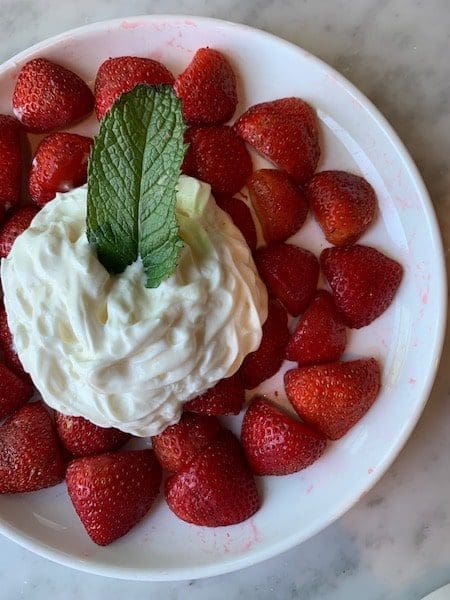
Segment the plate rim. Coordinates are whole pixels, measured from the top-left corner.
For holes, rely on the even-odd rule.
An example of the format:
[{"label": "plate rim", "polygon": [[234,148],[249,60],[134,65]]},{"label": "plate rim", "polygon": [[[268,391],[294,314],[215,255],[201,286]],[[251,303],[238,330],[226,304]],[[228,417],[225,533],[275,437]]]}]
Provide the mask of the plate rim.
[{"label": "plate rim", "polygon": [[356,492],[344,502],[321,524],[304,529],[301,535],[295,532],[290,536],[268,546],[254,550],[247,556],[199,567],[178,567],[167,569],[120,567],[103,565],[96,560],[82,559],[55,549],[23,533],[0,517],[0,533],[28,550],[59,564],[81,571],[118,579],[150,581],[180,581],[210,577],[232,572],[260,563],[289,550],[324,530],[354,506],[383,476],[400,453],[415,427],[429,398],[439,365],[445,339],[447,312],[447,281],[445,257],[440,229],[432,201],[421,175],[408,150],[388,120],[364,93],[333,67],[300,46],[259,28],[218,18],[179,14],[149,14],[120,17],[98,21],[64,31],[34,44],[0,64],[0,74],[24,60],[31,54],[56,44],[67,38],[111,27],[115,28],[125,22],[130,24],[146,22],[191,20],[200,23],[234,28],[261,36],[271,42],[301,53],[311,63],[320,69],[331,74],[337,83],[358,101],[390,140],[403,163],[410,179],[415,186],[431,231],[436,251],[436,269],[440,276],[438,281],[440,289],[436,291],[436,333],[433,342],[432,365],[425,377],[422,397],[409,419],[407,426],[402,430],[393,446],[380,463],[368,486]]}]

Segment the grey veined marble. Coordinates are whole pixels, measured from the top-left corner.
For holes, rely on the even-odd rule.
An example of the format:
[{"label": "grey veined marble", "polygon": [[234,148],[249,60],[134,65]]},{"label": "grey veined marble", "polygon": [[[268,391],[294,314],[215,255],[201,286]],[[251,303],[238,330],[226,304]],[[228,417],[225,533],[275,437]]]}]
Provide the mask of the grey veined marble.
[{"label": "grey veined marble", "polygon": [[[284,555],[244,571],[207,580],[170,584],[158,584],[117,581],[80,573],[55,565],[24,550],[4,538],[0,538],[1,600],[62,598],[69,600],[105,599],[112,600],[141,600],[151,598],[214,600],[230,599],[373,600],[415,600],[450,580],[450,414],[449,405],[450,375],[448,350],[444,355],[432,396],[416,429],[400,456],[375,488],[342,518],[316,537]],[[414,157],[425,179],[439,217],[447,250],[450,240],[450,185],[449,168],[450,146],[450,0],[227,0],[76,0],[0,0],[0,61],[38,41],[67,29],[107,18],[146,13],[176,13],[212,16],[245,23],[268,30],[298,44],[333,65],[370,97],[393,124]]]}]

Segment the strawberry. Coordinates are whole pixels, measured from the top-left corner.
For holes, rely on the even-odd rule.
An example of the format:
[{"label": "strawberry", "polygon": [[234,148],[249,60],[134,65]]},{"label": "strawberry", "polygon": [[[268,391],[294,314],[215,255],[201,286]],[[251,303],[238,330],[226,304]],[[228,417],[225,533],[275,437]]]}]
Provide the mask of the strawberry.
[{"label": "strawberry", "polygon": [[229,214],[235,225],[241,232],[245,239],[251,251],[256,250],[257,242],[257,236],[255,224],[249,208],[242,200],[232,197],[217,197],[216,200],[217,205],[223,210]]},{"label": "strawberry", "polygon": [[245,400],[245,391],[240,376],[236,373],[230,377],[223,379],[216,384],[201,395],[184,404],[184,409],[192,412],[210,415],[236,415],[240,413]]},{"label": "strawberry", "polygon": [[24,370],[21,362],[15,350],[12,335],[9,328],[6,311],[4,306],[0,303],[0,347],[3,357],[3,361],[7,367],[21,379],[27,383],[31,384],[31,379],[28,374]]},{"label": "strawberry", "polygon": [[289,415],[271,402],[262,397],[255,397],[248,408],[243,420],[241,432],[241,442],[252,470],[257,475],[284,475],[296,472],[309,466],[319,458],[325,449],[326,441],[324,437]]},{"label": "strawberry", "polygon": [[319,264],[315,256],[307,250],[286,243],[279,243],[271,246],[258,249],[255,254],[255,262],[259,272],[270,293],[281,302],[291,315],[296,316],[305,310],[312,300],[316,290],[319,274]]},{"label": "strawberry", "polygon": [[0,362],[0,419],[3,419],[13,412],[19,409],[26,404],[33,394],[33,386],[20,378],[5,365]]},{"label": "strawberry", "polygon": [[354,328],[360,328],[369,324],[384,312],[390,305],[400,284],[403,274],[403,269],[401,265],[372,247],[356,245],[349,247],[324,249],[320,257],[321,268],[330,285],[336,305],[348,326]]},{"label": "strawberry", "polygon": [[152,506],[159,492],[162,476],[161,468],[152,449],[115,452],[75,459],[68,465],[66,478],[69,495],[76,511],[88,534],[96,544],[104,546],[123,536],[142,519]]},{"label": "strawberry", "polygon": [[235,125],[235,130],[239,136],[280,169],[287,172],[298,183],[303,183],[312,176],[317,166],[320,155],[320,151],[317,120],[314,110],[305,102],[299,98],[284,98],[255,105],[249,108],[239,119]]},{"label": "strawberry", "polygon": [[311,304],[300,318],[286,348],[286,359],[296,361],[300,365],[305,365],[337,361],[345,350],[346,342],[346,329],[336,308],[331,295],[324,290],[320,290]]},{"label": "strawberry", "polygon": [[87,137],[75,134],[65,133],[55,133],[48,136],[41,141],[37,149],[32,165],[29,177],[29,188],[30,196],[37,205],[42,206],[54,198],[57,192],[66,192],[87,182],[87,171],[88,161],[93,140]]},{"label": "strawberry", "polygon": [[183,166],[183,172],[211,184],[212,194],[231,196],[240,190],[245,184],[252,171],[252,161],[244,143],[237,137],[232,128],[225,125],[205,128],[191,128],[186,133],[186,139],[190,144]]},{"label": "strawberry", "polygon": [[216,438],[222,429],[220,423],[215,417],[188,413],[184,413],[179,422],[174,425],[168,426],[163,432],[152,438],[152,442],[154,450],[159,461],[164,468],[169,471],[175,472],[180,470],[191,462],[194,457],[213,440]]},{"label": "strawberry", "polygon": [[131,91],[137,84],[147,84],[151,85],[162,84],[167,84],[172,85],[174,81],[173,76],[167,68],[159,62],[151,59],[131,56],[123,56],[121,57],[111,58],[102,63],[97,73],[95,84],[95,111],[98,119],[101,120],[109,110],[117,99],[124,93]]},{"label": "strawberry", "polygon": [[23,140],[22,129],[18,121],[12,117],[5,115],[0,115],[0,206],[1,208],[0,217],[2,221],[4,212],[11,207],[16,205],[20,202],[23,160],[22,153],[22,144]]},{"label": "strawberry", "polygon": [[367,229],[374,218],[377,204],[376,195],[371,185],[363,178],[348,172],[340,171],[324,171],[314,175],[304,188],[310,206],[328,241],[337,246],[343,246],[355,243]]},{"label": "strawberry", "polygon": [[7,493],[28,492],[55,485],[64,479],[65,466],[60,446],[49,415],[41,402],[37,402],[25,405],[5,421],[0,427],[0,493]]},{"label": "strawberry", "polygon": [[289,176],[284,172],[271,169],[262,169],[253,173],[247,184],[251,200],[262,226],[264,238],[267,243],[283,241],[297,232],[303,224],[307,216],[308,206],[301,190]]},{"label": "strawberry", "polygon": [[170,509],[180,518],[190,523],[203,526],[214,527],[231,525],[246,520],[258,510],[260,501],[254,479],[245,459],[242,449],[238,441],[231,432],[225,431],[204,449],[182,470],[167,479],[165,487],[165,496]]},{"label": "strawberry", "polygon": [[284,357],[286,345],[289,338],[289,333],[287,316],[286,312],[277,301],[269,301],[267,319],[262,328],[262,338],[259,348],[246,356],[242,364],[239,372],[243,383],[246,389],[253,389],[261,383],[275,374],[281,366]]},{"label": "strawberry", "polygon": [[337,440],[347,433],[364,415],[372,405],[378,395],[380,387],[380,369],[376,360],[371,358],[345,362],[338,362],[322,365],[298,368],[287,372],[285,376],[285,387],[288,398],[296,411],[305,422],[331,440]]},{"label": "strawberry", "polygon": [[71,125],[87,116],[93,110],[94,100],[92,92],[81,78],[71,71],[57,64],[43,58],[38,58],[30,61],[23,66],[19,73],[13,95],[13,108],[15,116],[25,127],[29,131],[37,133],[44,133]]},{"label": "strawberry", "polygon": [[228,121],[234,114],[237,104],[236,77],[227,59],[219,51],[209,48],[200,48],[195,54],[190,64],[177,78],[174,85],[174,89],[177,95],[181,99],[184,118],[189,125],[216,125]]},{"label": "strawberry", "polygon": [[106,428],[100,427],[81,417],[68,416],[55,411],[55,422],[58,435],[65,448],[75,457],[80,457],[103,453],[115,450],[124,445],[130,439],[131,435],[114,428]]},{"label": "strawberry", "polygon": [[18,209],[6,222],[0,231],[0,257],[4,258],[7,257],[16,238],[30,226],[31,222],[38,212],[37,208],[33,206],[25,206]]}]

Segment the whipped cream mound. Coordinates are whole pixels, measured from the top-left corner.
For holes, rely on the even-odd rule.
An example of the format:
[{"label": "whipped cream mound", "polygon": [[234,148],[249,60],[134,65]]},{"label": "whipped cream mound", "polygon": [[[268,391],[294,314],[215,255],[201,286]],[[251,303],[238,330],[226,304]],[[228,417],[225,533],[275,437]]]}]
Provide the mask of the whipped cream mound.
[{"label": "whipped cream mound", "polygon": [[209,185],[181,175],[177,195],[177,216],[184,245],[176,271],[157,288],[147,290],[142,265],[139,259],[119,275],[110,275],[99,262],[86,237],[86,186],[56,196],[36,216],[27,230],[17,238],[7,259],[2,260],[1,275],[8,321],[20,359],[47,404],[65,414],[85,417],[97,425],[117,428],[137,436],[155,435],[179,419],[183,403],[204,392],[218,381],[236,372],[247,354],[258,348],[267,311],[267,295],[244,239],[227,214],[218,208],[211,195]]}]

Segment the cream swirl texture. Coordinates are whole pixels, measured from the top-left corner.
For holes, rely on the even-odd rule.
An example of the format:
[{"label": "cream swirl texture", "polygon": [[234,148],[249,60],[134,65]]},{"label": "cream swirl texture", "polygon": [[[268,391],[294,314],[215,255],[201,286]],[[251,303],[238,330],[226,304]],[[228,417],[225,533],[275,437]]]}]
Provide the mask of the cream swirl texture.
[{"label": "cream swirl texture", "polygon": [[176,271],[157,288],[147,290],[141,261],[137,261],[119,275],[110,275],[98,260],[86,237],[86,186],[58,196],[39,212],[27,230],[17,238],[7,259],[2,260],[1,275],[8,321],[20,359],[47,404],[65,414],[85,417],[97,425],[118,428],[138,436],[155,435],[179,418],[183,403],[202,393],[221,379],[236,372],[245,356],[259,346],[267,310],[267,297],[244,239],[227,214],[218,208],[211,195],[209,185],[181,175],[177,195],[177,214],[184,245]]}]

